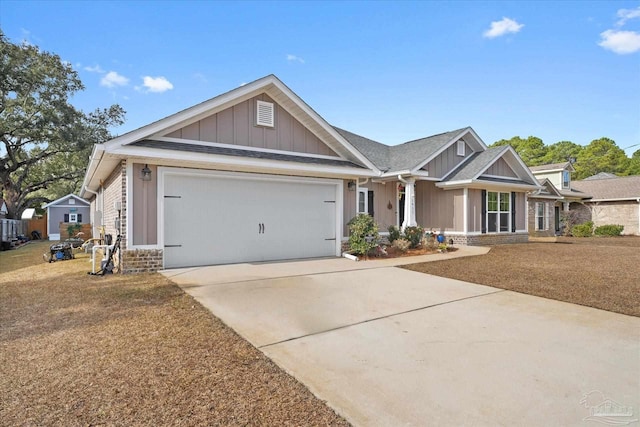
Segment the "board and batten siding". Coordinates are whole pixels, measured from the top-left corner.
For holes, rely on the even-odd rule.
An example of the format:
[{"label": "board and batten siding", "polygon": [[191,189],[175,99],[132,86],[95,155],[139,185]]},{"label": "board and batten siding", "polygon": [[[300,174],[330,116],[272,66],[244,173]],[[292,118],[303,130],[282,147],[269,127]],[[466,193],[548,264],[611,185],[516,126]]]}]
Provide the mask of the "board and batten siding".
[{"label": "board and batten siding", "polygon": [[445,191],[436,187],[434,182],[426,181],[418,181],[416,184],[416,220],[418,224],[426,229],[434,229],[437,231],[455,231],[459,232],[463,231],[463,221],[464,189],[449,190]]},{"label": "board and batten siding", "polygon": [[468,203],[467,205],[468,211],[467,217],[468,223],[467,225],[469,233],[476,233],[482,231],[482,190],[478,189],[468,189]]},{"label": "board and batten siding", "polygon": [[[264,93],[255,97],[245,101],[165,135],[166,137],[243,146],[322,155],[339,156],[290,114],[273,100]],[[275,109],[275,124],[273,128],[256,125],[256,106],[257,100],[274,103]]]},{"label": "board and batten siding", "polygon": [[503,158],[499,158],[496,162],[487,169],[484,175],[501,176],[505,177],[518,178],[518,176]]},{"label": "board and batten siding", "polygon": [[516,192],[516,198],[515,202],[516,206],[516,213],[515,217],[516,221],[516,231],[527,230],[526,219],[526,212],[527,208],[525,193],[521,192]]},{"label": "board and batten siding", "polygon": [[349,180],[344,180],[343,183],[343,237],[349,237],[349,232],[348,223],[356,214],[356,203],[357,191],[349,191],[348,186]]},{"label": "board and batten siding", "polygon": [[387,232],[390,225],[396,225],[397,221],[398,204],[397,191],[398,182],[395,181],[383,183],[369,183],[364,186],[369,190],[374,192],[374,200],[373,204],[374,212],[374,218],[378,225],[380,232]]},{"label": "board and batten siding", "polygon": [[430,177],[434,177],[441,178],[470,156],[473,152],[469,145],[465,143],[465,156],[457,156],[457,143],[454,143],[432,160],[425,165],[422,169],[428,171]]},{"label": "board and batten siding", "polygon": [[134,163],[132,167],[132,186],[133,190],[132,199],[132,241],[133,245],[157,245],[157,179],[158,175],[157,166],[153,165],[147,165],[151,171],[151,181],[143,181],[141,178],[141,172],[145,165],[144,164]]}]

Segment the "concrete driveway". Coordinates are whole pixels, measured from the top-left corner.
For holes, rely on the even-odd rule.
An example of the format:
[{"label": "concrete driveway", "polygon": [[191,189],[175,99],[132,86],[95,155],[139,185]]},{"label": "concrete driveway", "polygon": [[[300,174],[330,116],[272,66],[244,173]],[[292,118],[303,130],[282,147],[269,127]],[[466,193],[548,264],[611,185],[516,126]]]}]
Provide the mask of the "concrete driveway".
[{"label": "concrete driveway", "polygon": [[[637,423],[640,413],[640,319],[632,317],[396,268],[392,264],[417,261],[404,259],[353,263],[343,258],[264,264],[245,264],[164,271],[166,275],[288,372],[308,386],[311,391],[355,425],[596,425],[625,422]],[[474,255],[486,250],[479,248],[464,248],[454,256]]]}]

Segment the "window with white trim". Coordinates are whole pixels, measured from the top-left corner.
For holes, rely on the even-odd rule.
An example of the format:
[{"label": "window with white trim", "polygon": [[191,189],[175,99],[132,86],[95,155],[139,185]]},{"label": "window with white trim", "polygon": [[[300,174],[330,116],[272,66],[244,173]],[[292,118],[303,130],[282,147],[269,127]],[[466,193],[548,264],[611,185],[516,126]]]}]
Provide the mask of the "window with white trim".
[{"label": "window with white trim", "polygon": [[548,204],[545,202],[537,202],[535,206],[535,230],[537,231],[548,230],[549,228],[548,208]]},{"label": "window with white trim", "polygon": [[487,232],[509,232],[511,229],[510,225],[511,217],[511,193],[497,192],[491,192],[487,191]]},{"label": "window with white trim", "polygon": [[570,172],[566,170],[564,170],[563,173],[563,185],[562,183],[563,188],[569,188],[570,186]]},{"label": "window with white trim", "polygon": [[360,187],[358,188],[357,213],[360,214],[368,214],[368,190],[367,188]]},{"label": "window with white trim", "polygon": [[459,156],[463,156],[463,158],[466,154],[466,145],[464,141],[463,140],[459,140],[458,142],[457,140],[457,155]]},{"label": "window with white trim", "polygon": [[64,219],[63,217],[64,222],[71,223],[81,223],[82,221],[82,214],[76,213],[71,213],[67,214],[64,214]]},{"label": "window with white trim", "polygon": [[257,100],[256,109],[256,125],[261,126],[270,127],[274,127],[274,104],[272,103]]}]

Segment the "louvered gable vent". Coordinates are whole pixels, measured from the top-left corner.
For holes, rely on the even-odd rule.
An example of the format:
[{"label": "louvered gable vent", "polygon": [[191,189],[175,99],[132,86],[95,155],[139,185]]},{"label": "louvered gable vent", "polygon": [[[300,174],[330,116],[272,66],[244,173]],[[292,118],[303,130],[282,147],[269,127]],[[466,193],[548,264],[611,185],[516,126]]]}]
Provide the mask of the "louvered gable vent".
[{"label": "louvered gable vent", "polygon": [[275,104],[258,100],[257,102],[256,123],[259,127],[260,126],[274,127],[274,105]]}]

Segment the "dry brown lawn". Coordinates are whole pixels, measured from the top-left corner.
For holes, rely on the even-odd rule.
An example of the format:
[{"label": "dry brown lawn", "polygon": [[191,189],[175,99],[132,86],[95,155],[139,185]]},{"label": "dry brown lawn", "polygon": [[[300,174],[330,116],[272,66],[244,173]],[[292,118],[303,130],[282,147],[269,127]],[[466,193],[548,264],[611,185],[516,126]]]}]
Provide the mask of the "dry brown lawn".
[{"label": "dry brown lawn", "polygon": [[86,258],[47,264],[42,259],[42,253],[48,249],[48,242],[33,243],[14,251],[0,252],[0,425],[56,425],[60,426],[91,425],[185,425],[349,425],[321,401],[177,287],[158,274],[96,277],[86,275],[90,265]]},{"label": "dry brown lawn", "polygon": [[494,246],[487,255],[408,265],[403,268],[445,277],[477,283],[557,300],[569,302],[633,316],[640,316],[640,237],[593,238],[559,238],[557,243],[534,243]]}]

